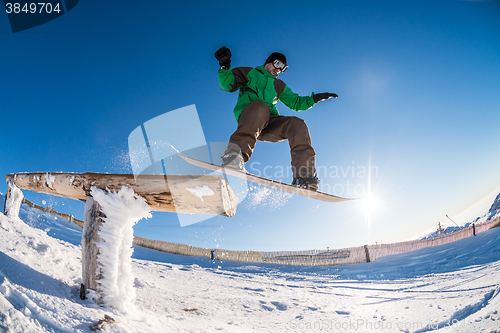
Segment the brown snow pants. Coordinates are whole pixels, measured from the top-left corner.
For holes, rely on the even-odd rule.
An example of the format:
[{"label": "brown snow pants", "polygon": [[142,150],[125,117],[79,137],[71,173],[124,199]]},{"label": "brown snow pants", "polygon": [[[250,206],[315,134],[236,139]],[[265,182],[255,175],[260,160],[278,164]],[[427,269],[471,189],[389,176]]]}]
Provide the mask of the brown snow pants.
[{"label": "brown snow pants", "polygon": [[301,177],[311,177],[316,176],[315,161],[315,152],[311,144],[311,140],[309,130],[304,120],[297,117],[292,116],[270,115],[270,109],[268,105],[260,101],[255,101],[248,104],[243,110],[240,116],[237,129],[230,138],[230,143],[228,147],[229,152],[232,143],[236,145],[240,148],[245,164],[250,159],[256,144],[256,140],[267,142],[279,142],[285,140],[289,141],[291,156],[291,164],[294,178]]}]

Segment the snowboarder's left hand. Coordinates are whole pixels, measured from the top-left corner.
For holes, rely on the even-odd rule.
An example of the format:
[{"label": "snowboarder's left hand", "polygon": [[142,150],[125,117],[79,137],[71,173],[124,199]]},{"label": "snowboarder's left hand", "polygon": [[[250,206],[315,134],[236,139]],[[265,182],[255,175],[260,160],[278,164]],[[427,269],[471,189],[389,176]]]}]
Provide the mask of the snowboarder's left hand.
[{"label": "snowboarder's left hand", "polygon": [[338,95],[334,93],[320,93],[318,94],[314,94],[313,97],[315,103],[326,100],[332,98],[338,98]]}]

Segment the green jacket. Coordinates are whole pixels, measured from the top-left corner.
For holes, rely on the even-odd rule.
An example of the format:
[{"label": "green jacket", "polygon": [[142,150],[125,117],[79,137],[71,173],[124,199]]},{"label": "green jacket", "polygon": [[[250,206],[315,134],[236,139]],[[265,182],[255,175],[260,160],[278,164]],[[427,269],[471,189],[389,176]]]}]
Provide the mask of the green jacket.
[{"label": "green jacket", "polygon": [[295,111],[301,111],[309,109],[315,104],[313,98],[314,93],[310,96],[300,96],[292,91],[282,80],[278,79],[265,70],[263,65],[254,68],[248,67],[239,67],[232,69],[219,69],[218,74],[218,79],[221,89],[226,91],[233,92],[239,89],[238,101],[233,111],[237,122],[244,107],[250,102],[259,100],[265,102],[270,108],[270,115],[279,115],[276,105],[278,101],[282,101],[286,106]]}]

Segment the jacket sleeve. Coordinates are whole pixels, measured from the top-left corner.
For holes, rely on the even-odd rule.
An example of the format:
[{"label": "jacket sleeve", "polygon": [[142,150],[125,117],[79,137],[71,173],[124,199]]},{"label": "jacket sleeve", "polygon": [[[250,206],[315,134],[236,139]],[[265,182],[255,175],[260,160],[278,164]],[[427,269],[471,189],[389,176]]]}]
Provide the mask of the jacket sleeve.
[{"label": "jacket sleeve", "polygon": [[295,111],[302,111],[307,110],[314,106],[314,101],[313,96],[300,96],[292,91],[287,85],[284,90],[279,97],[279,100],[283,102],[286,106]]},{"label": "jacket sleeve", "polygon": [[220,68],[218,72],[218,81],[221,89],[227,91],[232,92],[237,91],[240,87],[248,82],[247,75],[252,68],[250,67],[239,67],[232,69],[226,69]]}]

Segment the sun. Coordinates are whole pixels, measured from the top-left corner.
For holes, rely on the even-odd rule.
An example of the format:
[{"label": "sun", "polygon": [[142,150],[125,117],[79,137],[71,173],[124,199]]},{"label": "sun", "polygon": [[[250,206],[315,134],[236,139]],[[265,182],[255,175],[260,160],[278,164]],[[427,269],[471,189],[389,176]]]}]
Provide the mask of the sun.
[{"label": "sun", "polygon": [[360,203],[364,211],[367,215],[371,215],[380,209],[380,201],[378,197],[372,193],[368,193],[360,199]]}]

